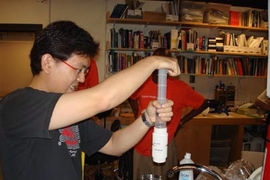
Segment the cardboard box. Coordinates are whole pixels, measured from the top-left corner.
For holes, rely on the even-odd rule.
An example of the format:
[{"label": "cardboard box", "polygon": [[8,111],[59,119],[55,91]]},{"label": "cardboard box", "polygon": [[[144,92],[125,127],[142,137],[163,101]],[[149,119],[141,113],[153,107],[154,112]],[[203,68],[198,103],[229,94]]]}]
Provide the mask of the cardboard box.
[{"label": "cardboard box", "polygon": [[255,170],[256,169],[260,167],[263,165],[264,156],[264,152],[247,151],[242,151],[242,153],[241,158],[251,163],[255,166]]},{"label": "cardboard box", "polygon": [[224,45],[223,49],[224,47],[223,51],[224,49],[224,52],[242,53],[244,53],[242,49],[241,51],[241,47],[235,46]]},{"label": "cardboard box", "polygon": [[232,46],[224,45],[224,52],[228,52],[239,53],[243,53],[254,54],[261,55],[262,53],[262,52],[261,48],[256,48],[244,47]]},{"label": "cardboard box", "polygon": [[126,18],[131,19],[141,19],[142,17],[142,11],[140,10],[136,10],[138,9],[134,10],[128,9],[127,12]]},{"label": "cardboard box", "polygon": [[142,19],[145,20],[160,21],[166,21],[166,13],[160,12],[159,12],[143,11],[142,15]]},{"label": "cardboard box", "polygon": [[187,21],[198,22],[202,22],[203,20],[204,8],[206,3],[205,2],[187,1],[181,1],[180,10],[180,21]]},{"label": "cardboard box", "polygon": [[205,6],[205,8],[203,20],[204,23],[218,24],[222,24],[227,25],[229,21],[229,12],[231,7],[232,6],[228,4],[214,3],[207,3]]}]

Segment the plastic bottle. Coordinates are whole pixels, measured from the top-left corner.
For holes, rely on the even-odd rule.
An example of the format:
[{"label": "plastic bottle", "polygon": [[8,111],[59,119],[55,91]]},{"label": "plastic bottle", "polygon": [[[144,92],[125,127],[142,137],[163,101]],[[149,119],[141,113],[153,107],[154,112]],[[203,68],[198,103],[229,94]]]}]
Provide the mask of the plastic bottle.
[{"label": "plastic bottle", "polygon": [[[193,171],[191,168],[190,170],[188,169],[186,170],[181,170],[179,173],[179,180],[193,180]],[[190,153],[186,153],[184,157],[185,158],[180,161],[180,165],[185,164],[194,164],[194,163],[191,159],[191,155]]]}]

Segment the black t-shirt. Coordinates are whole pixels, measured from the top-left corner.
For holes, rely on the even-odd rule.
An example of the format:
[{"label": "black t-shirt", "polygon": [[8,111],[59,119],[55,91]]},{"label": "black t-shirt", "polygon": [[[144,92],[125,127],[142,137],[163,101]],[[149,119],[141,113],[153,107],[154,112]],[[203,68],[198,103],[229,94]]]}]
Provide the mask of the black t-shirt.
[{"label": "black t-shirt", "polygon": [[32,89],[28,87],[26,88],[17,90],[4,97],[0,104],[0,148],[3,173],[5,180],[57,180],[61,179],[70,180],[81,180],[82,169],[81,166],[81,150],[90,155],[97,151],[107,143],[112,134],[109,130],[103,128],[90,120],[86,120],[71,126],[56,130],[49,131],[48,128],[51,116],[56,103],[62,94],[56,93],[49,93]]}]

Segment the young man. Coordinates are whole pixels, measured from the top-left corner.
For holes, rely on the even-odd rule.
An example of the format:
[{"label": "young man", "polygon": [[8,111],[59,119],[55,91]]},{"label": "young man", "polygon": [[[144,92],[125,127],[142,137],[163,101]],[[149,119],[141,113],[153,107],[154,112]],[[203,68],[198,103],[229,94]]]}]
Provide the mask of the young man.
[{"label": "young man", "polygon": [[[166,180],[166,171],[171,168],[179,164],[175,145],[173,141],[176,132],[177,132],[180,121],[182,122],[182,124],[188,121],[208,107],[208,104],[204,97],[196,92],[188,85],[182,81],[176,78],[167,76],[167,93],[166,97],[169,99],[173,99],[174,104],[173,109],[173,114],[172,121],[167,123],[168,139],[168,156],[164,164],[157,164],[153,162],[152,157],[152,137],[153,129],[152,127],[134,148],[133,167],[133,179],[137,179],[137,175],[152,174],[160,175]],[[142,109],[146,107],[151,100],[157,99],[157,93],[158,89],[157,85],[158,79],[158,71],[155,71],[145,82],[129,99],[129,101],[132,107],[135,117],[139,117],[141,113]],[[172,56],[170,52],[165,48],[159,48],[154,51],[153,55],[159,55],[168,57]],[[182,117],[182,113],[183,109],[188,107],[192,109],[186,116]]]},{"label": "young man", "polygon": [[[94,59],[90,59],[90,66],[88,71],[89,71],[85,76],[85,81],[81,83],[79,83],[77,90],[80,90],[90,88],[98,84],[99,82],[98,71],[97,67],[96,62]],[[85,154],[86,153],[82,152],[82,179],[84,179],[84,174],[85,158]],[[97,123],[99,123],[99,118],[97,116],[93,116],[92,118],[91,116],[91,120],[93,120]],[[87,156],[86,158],[88,158]]]},{"label": "young man", "polygon": [[143,115],[138,118],[129,126],[113,133],[90,121],[82,121],[96,114],[110,109],[118,105],[130,96],[146,79],[155,69],[167,68],[171,75],[178,75],[180,71],[177,63],[169,58],[155,56],[142,60],[131,67],[112,76],[96,86],[84,90],[76,91],[79,83],[85,81],[85,75],[88,71],[90,60],[98,54],[99,44],[95,42],[90,34],[71,21],[59,21],[49,24],[36,39],[30,52],[31,67],[33,78],[28,87],[16,90],[3,98],[0,104],[0,160],[2,167],[4,179],[9,180],[81,180],[81,150],[90,155],[97,151],[112,155],[120,155],[136,144],[148,130],[147,123],[154,124],[157,112],[163,121],[170,121],[173,114],[171,110],[173,102],[169,100],[162,106],[155,100],[150,102]]}]

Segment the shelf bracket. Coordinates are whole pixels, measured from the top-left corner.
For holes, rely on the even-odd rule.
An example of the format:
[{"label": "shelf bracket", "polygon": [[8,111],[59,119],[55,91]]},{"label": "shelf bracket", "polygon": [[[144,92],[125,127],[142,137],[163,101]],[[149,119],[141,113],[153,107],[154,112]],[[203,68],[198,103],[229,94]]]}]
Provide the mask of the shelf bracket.
[{"label": "shelf bracket", "polygon": [[147,27],[149,24],[149,22],[146,22],[144,26],[144,28],[148,28]]}]

